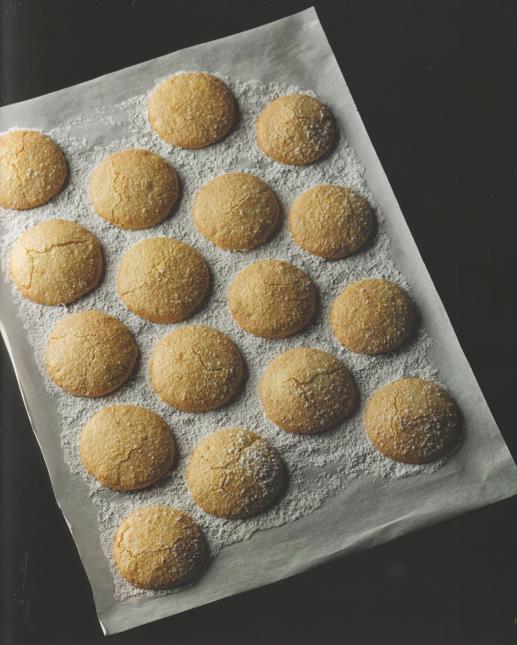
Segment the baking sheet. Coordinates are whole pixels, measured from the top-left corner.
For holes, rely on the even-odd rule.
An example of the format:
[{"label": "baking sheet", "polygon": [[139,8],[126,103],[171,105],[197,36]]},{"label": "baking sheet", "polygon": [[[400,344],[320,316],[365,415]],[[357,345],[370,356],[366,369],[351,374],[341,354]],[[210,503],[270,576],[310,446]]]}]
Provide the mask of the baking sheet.
[{"label": "baking sheet", "polygon": [[149,90],[157,78],[182,69],[210,70],[243,81],[255,79],[293,84],[313,90],[330,106],[346,137],[364,165],[367,183],[385,219],[383,224],[391,239],[392,256],[398,269],[405,275],[417,300],[423,325],[435,342],[430,356],[463,412],[467,434],[462,450],[436,473],[399,480],[381,481],[363,478],[354,481],[311,515],[292,523],[255,534],[252,538],[223,549],[198,584],[177,594],[155,598],[139,597],[121,603],[114,600],[112,575],[97,534],[96,509],[88,495],[88,486],[78,478],[72,478],[64,461],[57,428],[60,422],[55,402],[46,390],[19,318],[9,286],[4,280],[0,282],[2,333],[10,351],[31,422],[43,452],[58,501],[74,537],[93,590],[99,620],[105,633],[114,633],[293,575],[341,554],[381,543],[411,530],[487,504],[517,493],[517,471],[482,395],[408,229],[313,8],[293,16],[247,32],[177,52],[65,90],[0,109],[0,131],[16,126],[49,130],[87,110],[112,105]]}]

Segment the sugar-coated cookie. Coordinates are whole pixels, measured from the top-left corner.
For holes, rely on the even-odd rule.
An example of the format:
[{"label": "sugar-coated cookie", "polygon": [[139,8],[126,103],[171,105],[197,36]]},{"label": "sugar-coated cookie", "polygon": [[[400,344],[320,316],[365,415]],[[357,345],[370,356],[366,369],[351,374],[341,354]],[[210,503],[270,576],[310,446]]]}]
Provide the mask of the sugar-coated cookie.
[{"label": "sugar-coated cookie", "polygon": [[421,464],[433,461],[444,455],[459,439],[461,431],[461,419],[457,406],[442,387],[430,381],[419,378],[405,378],[387,384],[374,392],[367,404],[364,416],[365,428],[368,436],[375,447],[388,458],[411,464]]},{"label": "sugar-coated cookie", "polygon": [[89,189],[90,200],[96,212],[110,223],[123,229],[144,229],[152,227],[164,221],[170,214],[180,195],[180,183],[175,169],[161,157],[145,149],[129,149],[109,155],[95,167],[91,175]]},{"label": "sugar-coated cookie", "polygon": [[37,131],[27,130],[14,130],[0,135],[0,207],[21,210],[30,209],[45,204],[61,191],[67,176],[67,164],[60,147],[49,137]]},{"label": "sugar-coated cookie", "polygon": [[164,337],[154,348],[149,367],[152,386],[163,401],[183,411],[197,412],[209,410],[220,407],[234,397],[242,385],[245,375],[245,367],[241,354],[233,342],[224,334],[216,329],[203,325],[193,325],[179,328]]},{"label": "sugar-coated cookie", "polygon": [[208,266],[202,255],[189,245],[173,238],[160,237],[142,240],[127,250],[120,261],[117,278],[117,293],[122,301],[130,311],[143,318],[158,323],[172,323],[181,321],[191,317],[204,300],[210,285],[210,275]]},{"label": "sugar-coated cookie", "polygon": [[115,539],[113,553],[116,566],[121,575],[134,586],[142,589],[159,590],[177,587],[194,580],[201,572],[207,560],[207,547],[202,531],[190,516],[183,512],[170,506],[157,505],[138,508],[123,519],[119,526]]},{"label": "sugar-coated cookie", "polygon": [[289,211],[288,224],[293,240],[303,249],[315,255],[330,259],[339,259],[356,252],[370,239],[373,229],[373,219],[372,212],[367,201],[349,188],[335,185],[324,184],[308,189],[296,198]]},{"label": "sugar-coated cookie", "polygon": [[216,142],[226,136],[235,121],[235,100],[227,85],[213,75],[200,72],[186,72],[168,78],[158,85],[151,93],[148,105],[148,118],[151,125],[161,138],[168,143],[183,148],[203,148]]},{"label": "sugar-coated cookie", "polygon": [[353,352],[373,355],[391,351],[399,347],[409,336],[413,328],[415,316],[413,306],[406,292],[398,285],[388,280],[375,278],[361,280],[350,284],[338,295],[332,306],[330,319],[332,329],[338,341],[346,348]]},{"label": "sugar-coated cookie", "polygon": [[102,408],[90,418],[82,430],[80,440],[80,453],[82,462],[87,472],[97,479],[102,485],[116,490],[125,491],[137,490],[150,486],[171,472],[176,452],[175,444],[171,431],[163,419],[152,411],[137,405],[115,405]]},{"label": "sugar-coated cookie", "polygon": [[294,93],[276,99],[266,106],[259,116],[256,123],[256,137],[258,145],[266,155],[274,160],[285,164],[304,165],[315,162],[328,152],[332,146],[335,138],[335,127],[334,120],[328,108],[319,100],[306,94]]},{"label": "sugar-coated cookie", "polygon": [[103,258],[101,246],[96,237],[85,228],[73,221],[58,219],[44,221],[25,231],[12,246],[9,258],[9,271],[12,279],[23,296],[40,304],[51,305],[66,304],[74,301],[94,289],[99,283],[103,270]]},{"label": "sugar-coated cookie", "polygon": [[288,262],[269,259],[258,261],[241,270],[234,279],[228,291],[228,303],[234,320],[245,330],[257,336],[272,338],[286,337],[296,333],[308,325],[314,317],[316,306],[316,291],[311,279],[305,272]]},{"label": "sugar-coated cookie", "polygon": [[73,395],[95,398],[108,394],[119,388],[130,377],[138,356],[138,348],[132,335],[128,328],[116,318],[96,310],[87,310],[70,315],[59,322],[52,331],[48,341],[45,359],[46,367],[49,375],[56,385]]},{"label": "sugar-coated cookie", "polygon": [[356,408],[358,395],[354,382],[349,372],[342,362],[327,352],[311,348],[300,348],[286,351],[273,359],[268,365],[260,381],[260,397],[266,416],[283,430],[296,433],[313,433],[325,430],[348,418]]},{"label": "sugar-coated cookie", "polygon": [[241,518],[256,514],[272,503],[278,496],[284,480],[284,466],[279,453],[264,439],[249,430],[232,428],[226,428],[212,433],[201,440],[195,448],[188,464],[187,477],[187,484],[196,504],[208,513],[227,518]]},{"label": "sugar-coated cookie", "polygon": [[223,249],[234,251],[247,251],[264,243],[271,235],[278,221],[279,205],[274,193],[262,180],[252,174],[240,172],[232,172],[217,177],[206,184],[197,192],[193,206],[193,220],[198,230],[213,243]]}]

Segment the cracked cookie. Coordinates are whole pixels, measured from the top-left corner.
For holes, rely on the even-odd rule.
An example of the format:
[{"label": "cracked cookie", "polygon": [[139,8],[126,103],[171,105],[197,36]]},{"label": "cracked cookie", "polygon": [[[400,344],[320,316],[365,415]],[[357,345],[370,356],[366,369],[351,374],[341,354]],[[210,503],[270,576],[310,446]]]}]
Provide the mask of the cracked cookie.
[{"label": "cracked cookie", "polygon": [[174,462],[176,450],[174,439],[168,426],[162,418],[150,410],[138,405],[115,405],[103,408],[91,417],[82,430],[80,440],[80,450],[81,460],[87,472],[98,480],[102,485],[115,490],[126,491],[138,490],[152,485],[170,473]]},{"label": "cracked cookie", "polygon": [[52,331],[47,344],[45,363],[49,376],[56,385],[73,395],[94,398],[106,395],[119,388],[130,377],[138,356],[138,348],[129,329],[117,319],[97,310],[87,310],[70,315],[59,322]]},{"label": "cracked cookie", "polygon": [[435,460],[442,456],[459,441],[461,430],[461,420],[459,411],[456,405],[443,388],[433,382],[419,378],[405,378],[387,384],[375,391],[367,403],[364,418],[366,433],[373,444],[384,456],[400,462],[412,464],[424,464]]},{"label": "cracked cookie", "polygon": [[308,325],[314,317],[316,306],[316,290],[309,276],[303,271],[290,263],[285,261],[268,259],[258,261],[241,270],[234,279],[228,291],[228,303],[234,320],[245,330],[257,336],[269,338],[279,338],[293,335]]},{"label": "cracked cookie", "polygon": [[218,408],[233,398],[240,389],[245,377],[245,366],[241,355],[235,344],[224,334],[216,329],[202,325],[193,325],[179,328],[166,336],[155,346],[149,365],[152,386],[163,401],[183,411],[198,412]]},{"label": "cracked cookie", "polygon": [[205,512],[230,519],[248,517],[259,512],[271,504],[279,495],[284,479],[284,465],[278,451],[265,440],[249,430],[232,428],[228,428],[212,433],[201,440],[194,449],[187,470],[187,484],[194,500]]},{"label": "cracked cookie", "polygon": [[309,348],[301,348],[287,351],[274,358],[267,367],[261,379],[259,388],[262,405],[266,416],[283,430],[295,433],[313,433],[325,430],[350,417],[356,407],[358,396],[356,388],[350,373],[341,361],[325,351]]},{"label": "cracked cookie", "polygon": [[415,316],[412,303],[404,290],[396,284],[388,280],[375,278],[361,280],[350,284],[337,297],[332,305],[330,319],[332,329],[336,338],[344,347],[353,352],[373,355],[392,351],[399,347],[409,336],[413,328]]},{"label": "cracked cookie", "polygon": [[248,173],[234,172],[218,176],[202,187],[196,194],[193,206],[193,220],[199,232],[220,248],[233,251],[245,251],[250,250],[264,243],[271,235],[278,221],[279,205],[274,193],[260,178]]},{"label": "cracked cookie", "polygon": [[151,93],[148,105],[148,118],[151,125],[161,138],[170,144],[183,148],[194,149],[203,148],[216,142],[225,137],[234,123],[235,115],[235,100],[227,85],[213,75],[200,72],[184,72],[168,78],[158,85]]},{"label": "cracked cookie", "polygon": [[210,284],[210,275],[207,263],[201,255],[191,246],[173,238],[160,237],[145,239],[129,248],[123,255],[119,266],[117,278],[117,292],[121,300],[131,312],[147,320],[158,323],[174,323],[190,318],[200,306],[207,294]]},{"label": "cracked cookie", "polygon": [[141,149],[128,149],[108,156],[94,169],[91,175],[89,189],[90,200],[97,214],[114,225],[124,229],[138,230],[152,227],[164,221],[170,214],[180,195],[180,183],[175,169],[161,157],[147,150]]},{"label": "cracked cookie", "polygon": [[67,176],[67,164],[61,149],[54,141],[47,136],[37,131],[27,130],[14,130],[0,135],[0,208],[23,210],[38,207],[48,202],[61,191]]},{"label": "cracked cookie", "polygon": [[190,516],[183,512],[170,506],[158,505],[138,508],[123,519],[119,526],[114,542],[113,555],[118,571],[130,583],[137,588],[156,590],[174,588],[190,582],[200,574],[207,561],[207,547],[202,531]]},{"label": "cracked cookie", "polygon": [[277,162],[294,165],[306,165],[315,162],[328,152],[332,146],[335,138],[335,126],[333,118],[328,108],[319,100],[306,94],[294,93],[277,98],[269,103],[259,116],[256,123],[256,139],[259,146],[266,155]]},{"label": "cracked cookie", "polygon": [[293,203],[288,216],[288,225],[293,239],[299,247],[312,254],[329,259],[339,259],[356,252],[368,241],[373,231],[373,216],[367,201],[355,192],[345,187],[327,184],[313,187],[299,195]]},{"label": "cracked cookie", "polygon": [[103,268],[103,259],[101,245],[95,236],[82,226],[72,221],[60,219],[44,221],[25,231],[13,245],[9,258],[9,270],[12,279],[23,296],[39,304],[50,305],[66,304],[74,301],[94,289],[99,283]]}]

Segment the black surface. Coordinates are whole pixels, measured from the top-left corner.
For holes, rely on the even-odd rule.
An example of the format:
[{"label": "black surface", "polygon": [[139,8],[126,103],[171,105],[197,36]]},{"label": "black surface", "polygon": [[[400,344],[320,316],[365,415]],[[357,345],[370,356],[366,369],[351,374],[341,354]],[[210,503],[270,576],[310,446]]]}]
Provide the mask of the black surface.
[{"label": "black surface", "polygon": [[[334,1],[314,3],[370,135],[469,360],[513,454],[517,455],[515,428],[515,274],[516,94],[517,6],[513,1]],[[517,502],[515,498],[260,590],[247,593],[111,638],[110,642],[135,645],[143,643],[276,644],[508,645],[517,643]],[[6,104],[40,95],[184,47],[251,28],[310,6],[310,2],[293,1],[141,0],[0,1],[1,104]],[[44,464],[24,411],[7,354],[1,349],[1,606],[0,639],[1,645],[89,644],[102,642],[86,577],[50,487]]]}]

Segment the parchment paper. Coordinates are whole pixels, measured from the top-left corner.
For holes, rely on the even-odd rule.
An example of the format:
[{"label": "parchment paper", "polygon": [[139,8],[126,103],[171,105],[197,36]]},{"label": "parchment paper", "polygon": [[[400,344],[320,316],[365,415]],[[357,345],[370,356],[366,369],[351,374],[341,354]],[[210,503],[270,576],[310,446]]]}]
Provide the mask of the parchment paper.
[{"label": "parchment paper", "polygon": [[105,634],[112,634],[290,576],[344,554],[385,542],[407,532],[517,494],[517,470],[474,377],[410,233],[313,8],[274,23],[213,42],[196,46],[48,95],[0,109],[0,131],[16,126],[48,130],[90,109],[111,105],[152,88],[153,79],[184,69],[198,69],[220,73],[242,81],[252,79],[283,82],[314,90],[331,108],[365,168],[368,185],[385,217],[395,265],[404,273],[418,302],[423,325],[435,342],[430,356],[463,412],[467,434],[462,450],[440,470],[405,480],[377,481],[363,477],[353,481],[314,513],[295,522],[255,534],[250,540],[224,547],[199,583],[177,594],[154,598],[139,597],[121,603],[114,600],[112,575],[98,538],[96,509],[88,496],[88,487],[81,479],[72,477],[64,461],[57,428],[59,423],[55,402],[45,388],[6,281],[0,280],[1,330],[11,356],[30,420],[46,461],[56,498],[72,533],[91,584],[100,623]]}]

